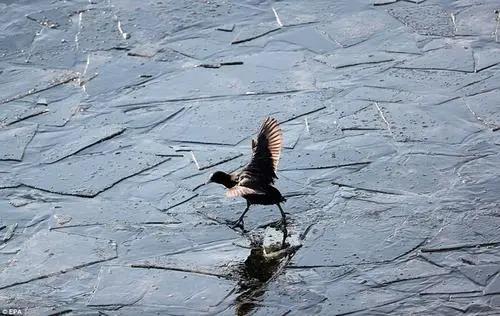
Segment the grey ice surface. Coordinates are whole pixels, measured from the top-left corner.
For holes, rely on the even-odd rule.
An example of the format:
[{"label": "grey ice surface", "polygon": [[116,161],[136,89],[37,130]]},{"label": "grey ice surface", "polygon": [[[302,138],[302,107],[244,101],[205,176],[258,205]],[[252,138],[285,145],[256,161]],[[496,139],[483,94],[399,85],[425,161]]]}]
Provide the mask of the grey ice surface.
[{"label": "grey ice surface", "polygon": [[[498,0],[353,0],[229,1],[128,0],[17,1],[0,1],[0,308],[19,307],[29,315],[500,315],[500,23]],[[252,138],[267,115],[280,121],[285,139],[276,184],[288,200],[283,204],[288,219],[289,247],[264,256],[262,249],[277,240],[266,238],[266,230],[280,232],[280,214],[276,206],[252,206],[245,220],[246,233],[230,227],[246,206],[245,200],[224,198],[224,187],[205,183],[216,170],[235,171],[250,160]]]}]

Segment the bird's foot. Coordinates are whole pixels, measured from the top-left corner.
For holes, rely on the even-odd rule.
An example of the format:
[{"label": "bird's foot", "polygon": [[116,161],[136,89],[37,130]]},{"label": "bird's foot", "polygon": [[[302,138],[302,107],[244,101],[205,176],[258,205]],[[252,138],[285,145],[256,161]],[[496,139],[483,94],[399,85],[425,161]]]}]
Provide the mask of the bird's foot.
[{"label": "bird's foot", "polygon": [[283,236],[282,243],[282,249],[285,249],[287,245],[286,244],[286,239],[288,236],[288,231],[285,224],[284,226],[283,224],[282,229]]},{"label": "bird's foot", "polygon": [[227,223],[232,229],[236,229],[239,228],[245,233],[244,224],[243,220],[237,220],[235,221],[227,221]]}]

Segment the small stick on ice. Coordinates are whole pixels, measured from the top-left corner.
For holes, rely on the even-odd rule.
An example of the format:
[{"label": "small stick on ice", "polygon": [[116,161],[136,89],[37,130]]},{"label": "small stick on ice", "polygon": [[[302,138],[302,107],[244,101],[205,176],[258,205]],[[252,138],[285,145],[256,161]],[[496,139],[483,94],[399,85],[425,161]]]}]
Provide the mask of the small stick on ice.
[{"label": "small stick on ice", "polygon": [[130,34],[127,33],[123,31],[121,24],[121,21],[118,20],[118,29],[123,38],[124,39],[126,40],[130,38]]},{"label": "small stick on ice", "polygon": [[283,25],[279,17],[277,12],[273,6],[272,9],[273,11],[277,22],[280,27],[283,27]]},{"label": "small stick on ice", "polygon": [[454,30],[455,34],[457,32],[456,17],[454,13],[452,13],[450,14],[452,22],[454,26]]}]

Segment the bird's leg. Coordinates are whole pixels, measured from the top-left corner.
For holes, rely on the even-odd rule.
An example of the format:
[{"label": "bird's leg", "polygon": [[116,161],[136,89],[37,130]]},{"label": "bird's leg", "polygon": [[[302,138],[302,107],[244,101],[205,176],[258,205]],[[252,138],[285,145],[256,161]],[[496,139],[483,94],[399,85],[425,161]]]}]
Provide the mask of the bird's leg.
[{"label": "bird's leg", "polygon": [[233,223],[233,224],[232,228],[236,228],[238,227],[244,230],[244,217],[247,212],[248,212],[250,205],[250,204],[247,200],[247,206],[246,208],[237,221]]},{"label": "bird's leg", "polygon": [[280,204],[278,203],[277,205],[281,213],[282,219],[282,229],[283,235],[282,244],[282,248],[285,248],[285,241],[288,234],[287,227],[286,227],[287,225],[285,212],[283,210]]}]

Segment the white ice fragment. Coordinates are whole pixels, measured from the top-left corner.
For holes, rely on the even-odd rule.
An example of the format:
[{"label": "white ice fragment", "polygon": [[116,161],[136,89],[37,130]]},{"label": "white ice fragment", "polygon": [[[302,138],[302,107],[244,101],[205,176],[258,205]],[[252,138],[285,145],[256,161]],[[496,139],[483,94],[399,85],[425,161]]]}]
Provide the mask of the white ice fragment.
[{"label": "white ice fragment", "polygon": [[264,233],[263,248],[264,257],[268,259],[274,259],[283,257],[288,254],[293,252],[302,245],[297,235],[292,235],[288,237],[285,242],[287,247],[282,248],[283,232],[272,227],[267,227]]}]

